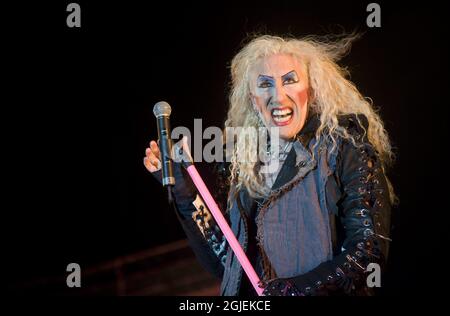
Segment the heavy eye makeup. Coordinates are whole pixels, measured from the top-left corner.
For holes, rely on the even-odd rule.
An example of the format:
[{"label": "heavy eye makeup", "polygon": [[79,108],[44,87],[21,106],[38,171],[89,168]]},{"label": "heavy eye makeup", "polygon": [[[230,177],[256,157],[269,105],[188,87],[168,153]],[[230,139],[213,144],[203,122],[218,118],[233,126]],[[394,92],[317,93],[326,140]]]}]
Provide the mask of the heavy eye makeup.
[{"label": "heavy eye makeup", "polygon": [[264,88],[273,87],[274,85],[274,81],[273,77],[263,75],[259,75],[257,80],[257,84],[258,88]]},{"label": "heavy eye makeup", "polygon": [[[272,87],[275,85],[274,78],[270,76],[263,75],[259,75],[257,79],[257,87],[260,88],[265,88]],[[282,83],[284,85],[293,84],[298,82],[299,80],[297,74],[295,70],[292,70],[286,74],[281,77]]]},{"label": "heavy eye makeup", "polygon": [[284,75],[281,77],[283,84],[284,85],[297,83],[299,80],[297,74],[295,70],[293,70],[288,73]]}]

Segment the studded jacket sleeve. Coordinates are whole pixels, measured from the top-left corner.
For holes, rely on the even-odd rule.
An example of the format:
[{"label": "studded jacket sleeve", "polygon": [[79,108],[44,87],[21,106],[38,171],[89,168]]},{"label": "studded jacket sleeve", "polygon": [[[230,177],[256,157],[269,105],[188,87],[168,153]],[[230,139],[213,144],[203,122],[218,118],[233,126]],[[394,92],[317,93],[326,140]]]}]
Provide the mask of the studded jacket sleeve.
[{"label": "studded jacket sleeve", "polygon": [[[188,238],[189,243],[201,265],[208,271],[216,277],[221,278],[223,274],[223,267],[226,256],[226,241],[210,212],[201,198],[196,189],[189,176],[180,163],[174,163],[174,175],[176,180],[176,184],[173,188],[174,201],[173,206],[180,223]],[[160,181],[161,177],[161,170],[153,174],[155,178]]]},{"label": "studded jacket sleeve", "polygon": [[[343,229],[344,238],[341,253],[335,255],[334,259],[323,263],[311,271],[303,275],[289,279],[274,279],[266,288],[266,295],[338,295],[342,294],[359,295],[369,295],[374,292],[367,286],[367,276],[372,272],[370,264],[377,264],[383,272],[383,265],[387,257],[389,238],[390,216],[390,202],[387,181],[381,165],[373,146],[369,142],[360,124],[350,119],[346,122],[348,131],[355,137],[355,144],[350,141],[342,141],[336,175],[342,196],[338,205],[340,222]],[[367,120],[362,116],[362,125],[367,129]]]}]

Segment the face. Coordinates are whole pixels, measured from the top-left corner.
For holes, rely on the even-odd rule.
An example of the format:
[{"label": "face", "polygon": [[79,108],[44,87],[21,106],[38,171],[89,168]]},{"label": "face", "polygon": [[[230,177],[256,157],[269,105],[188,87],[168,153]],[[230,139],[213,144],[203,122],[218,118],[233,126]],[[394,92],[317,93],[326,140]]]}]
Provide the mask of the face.
[{"label": "face", "polygon": [[250,84],[251,100],[253,105],[260,115],[268,129],[274,127],[279,128],[280,138],[289,139],[293,137],[301,130],[305,123],[307,115],[308,93],[308,83],[306,71],[296,59],[289,55],[277,54],[262,59],[255,65],[250,73]]}]

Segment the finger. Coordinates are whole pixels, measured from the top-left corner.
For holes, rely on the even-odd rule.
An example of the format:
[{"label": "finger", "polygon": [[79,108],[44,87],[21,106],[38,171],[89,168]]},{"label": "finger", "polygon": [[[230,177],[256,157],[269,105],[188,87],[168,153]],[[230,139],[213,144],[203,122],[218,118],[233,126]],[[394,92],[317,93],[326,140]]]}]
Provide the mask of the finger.
[{"label": "finger", "polygon": [[157,160],[159,160],[155,155],[149,147],[146,151],[146,156],[152,163],[156,161]]},{"label": "finger", "polygon": [[160,168],[161,164],[160,160],[151,152],[146,156],[146,157],[151,164],[157,168]]},{"label": "finger", "polygon": [[153,170],[155,167],[151,164],[149,159],[146,157],[144,157],[143,162],[144,165],[148,171],[153,172]]},{"label": "finger", "polygon": [[144,164],[148,171],[152,172],[152,173],[157,171],[161,168],[159,168],[153,164],[151,162],[146,156],[144,159]]},{"label": "finger", "polygon": [[156,142],[151,140],[150,145],[151,150],[155,156],[159,159],[160,159],[160,151],[158,146]]}]

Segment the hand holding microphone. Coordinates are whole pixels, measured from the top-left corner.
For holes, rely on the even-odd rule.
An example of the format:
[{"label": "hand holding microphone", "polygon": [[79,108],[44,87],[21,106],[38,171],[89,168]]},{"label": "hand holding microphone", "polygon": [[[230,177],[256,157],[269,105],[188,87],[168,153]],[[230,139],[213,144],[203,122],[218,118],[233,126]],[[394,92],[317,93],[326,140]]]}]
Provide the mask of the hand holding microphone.
[{"label": "hand holding microphone", "polygon": [[162,182],[163,186],[171,186],[175,185],[175,179],[173,175],[173,163],[171,155],[172,153],[172,146],[170,126],[170,122],[171,106],[166,102],[162,101],[157,103],[156,103],[153,109],[153,112],[157,120],[157,127],[159,140],[161,149],[160,152],[160,160],[162,164]]},{"label": "hand holding microphone", "polygon": [[144,159],[144,164],[149,171],[153,173],[163,168],[163,177],[162,182],[164,186],[176,184],[173,175],[173,161],[189,163],[192,159],[187,141],[187,136],[182,138],[181,152],[178,144],[172,147],[172,143],[170,129],[170,122],[171,106],[166,102],[162,101],[155,104],[153,111],[157,121],[158,134],[160,146],[152,140],[149,147],[146,150],[146,156]]},{"label": "hand holding microphone", "polygon": [[[155,140],[150,141],[149,146],[145,151],[145,156],[143,160],[144,165],[149,172],[164,186],[168,188],[169,200],[171,200],[173,195],[180,206],[190,205],[196,196],[196,189],[185,170],[183,170],[181,162],[188,162],[192,160],[188,144],[188,140],[186,136],[182,138],[181,145],[179,143],[172,147],[169,118],[171,111],[170,105],[165,102],[157,102],[154,107],[154,113],[157,119],[158,127],[159,145]],[[187,217],[191,214],[182,214]]]},{"label": "hand holding microphone", "polygon": [[[145,151],[145,156],[143,161],[144,165],[148,171],[152,173],[160,171],[162,167],[161,156],[160,149],[156,141],[152,140],[149,144]],[[182,150],[190,157],[190,152],[188,144],[188,139],[186,136],[182,138]]]},{"label": "hand holding microphone", "polygon": [[149,146],[145,151],[145,156],[143,161],[145,166],[149,172],[153,173],[158,171],[160,170],[162,165],[161,163],[160,152],[159,148],[157,144],[153,139],[151,142],[150,140]]}]

